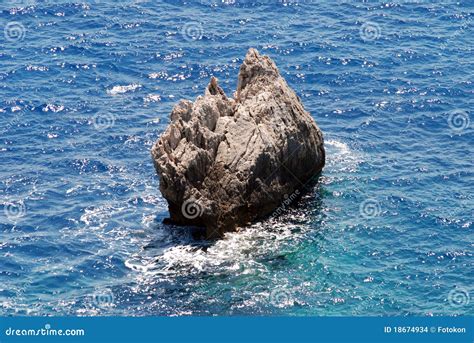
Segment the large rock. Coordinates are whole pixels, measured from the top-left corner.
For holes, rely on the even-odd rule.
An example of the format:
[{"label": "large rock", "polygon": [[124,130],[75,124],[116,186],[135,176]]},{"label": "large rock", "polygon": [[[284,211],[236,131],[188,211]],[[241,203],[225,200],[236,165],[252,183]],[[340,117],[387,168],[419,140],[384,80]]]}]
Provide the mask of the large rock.
[{"label": "large rock", "polygon": [[280,75],[275,63],[268,56],[262,56],[254,49],[250,48],[240,69],[237,90],[233,99],[227,97],[213,76],[203,96],[199,96],[194,103],[183,99],[172,109],[170,125],[153,147],[152,152],[155,167],[160,177],[160,190],[168,202],[171,222],[184,225],[205,226],[208,238],[215,238],[257,219],[270,214],[291,194],[298,193],[303,186],[320,173],[325,163],[325,154],[322,134],[312,117],[305,110],[299,98]]}]

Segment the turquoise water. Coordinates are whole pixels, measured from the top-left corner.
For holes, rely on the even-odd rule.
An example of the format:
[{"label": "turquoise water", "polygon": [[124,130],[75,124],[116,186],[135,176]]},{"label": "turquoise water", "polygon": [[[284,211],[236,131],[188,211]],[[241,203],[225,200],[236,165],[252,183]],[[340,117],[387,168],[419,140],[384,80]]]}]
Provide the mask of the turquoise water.
[{"label": "turquoise water", "polygon": [[[474,304],[473,163],[473,2],[448,2],[442,5],[429,1],[357,2],[342,4],[306,1],[118,1],[1,1],[0,33],[0,315],[474,315]],[[228,95],[235,90],[239,65],[250,46],[274,59],[281,72],[319,124],[326,138],[327,164],[317,186],[278,218],[262,221],[213,243],[194,239],[190,228],[178,228],[161,224],[168,213],[150,157],[150,147],[168,125],[171,108],[181,98],[193,99],[202,93],[211,76],[217,76]]]}]

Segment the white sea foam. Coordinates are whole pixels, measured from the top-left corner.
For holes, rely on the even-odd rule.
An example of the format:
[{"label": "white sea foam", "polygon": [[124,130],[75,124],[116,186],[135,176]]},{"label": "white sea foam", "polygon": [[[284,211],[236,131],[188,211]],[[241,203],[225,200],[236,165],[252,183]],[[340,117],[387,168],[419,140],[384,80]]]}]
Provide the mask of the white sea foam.
[{"label": "white sea foam", "polygon": [[147,103],[153,102],[157,102],[161,101],[161,96],[157,94],[149,94],[145,97],[144,98],[144,102]]},{"label": "white sea foam", "polygon": [[300,225],[290,224],[282,222],[258,223],[243,229],[239,232],[227,233],[224,238],[208,245],[203,244],[199,245],[192,239],[182,236],[177,243],[171,239],[167,242],[163,241],[164,235],[160,236],[157,246],[133,255],[125,264],[129,268],[144,274],[138,279],[146,279],[155,275],[173,275],[199,273],[204,272],[221,273],[231,271],[242,274],[249,274],[265,270],[264,265],[258,262],[259,257],[270,255],[274,252],[281,251],[281,246],[301,237],[305,231]]},{"label": "white sea foam", "polygon": [[140,84],[137,84],[133,83],[133,84],[122,86],[115,86],[111,89],[109,89],[107,90],[107,94],[112,95],[123,94],[128,92],[133,91],[142,87]]},{"label": "white sea foam", "polygon": [[363,161],[363,157],[361,152],[351,149],[347,143],[334,140],[325,140],[326,156],[326,167],[339,172],[347,172],[354,173],[358,170],[358,165]]},{"label": "white sea foam", "polygon": [[65,107],[63,106],[65,105],[60,105],[54,104],[50,103],[52,104],[48,104],[44,107],[42,109],[43,112],[47,112],[49,111],[54,112],[54,113],[63,111]]}]

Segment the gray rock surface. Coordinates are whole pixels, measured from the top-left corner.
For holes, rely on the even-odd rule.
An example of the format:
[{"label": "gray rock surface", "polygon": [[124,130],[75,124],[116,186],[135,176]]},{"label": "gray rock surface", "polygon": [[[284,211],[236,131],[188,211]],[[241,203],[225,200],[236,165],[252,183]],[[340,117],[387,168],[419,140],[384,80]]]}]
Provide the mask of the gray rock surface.
[{"label": "gray rock surface", "polygon": [[249,49],[239,72],[237,90],[233,98],[228,98],[218,84],[216,78],[212,77],[204,95],[197,98],[195,102],[182,100],[172,109],[170,125],[151,149],[155,167],[160,177],[160,190],[168,202],[171,219],[176,224],[206,227],[207,238],[217,238],[257,219],[271,214],[291,194],[298,191],[320,173],[325,163],[325,154],[322,134],[312,117],[304,108],[299,98],[280,75],[275,63],[268,56],[262,56],[254,49]]}]

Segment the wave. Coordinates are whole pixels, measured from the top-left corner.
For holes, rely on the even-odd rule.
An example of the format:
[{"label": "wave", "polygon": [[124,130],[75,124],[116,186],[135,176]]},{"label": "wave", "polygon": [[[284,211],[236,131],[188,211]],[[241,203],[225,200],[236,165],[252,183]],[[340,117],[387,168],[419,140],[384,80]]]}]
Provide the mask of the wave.
[{"label": "wave", "polygon": [[107,90],[107,94],[112,95],[123,94],[129,92],[134,91],[142,87],[140,84],[137,84],[133,83],[133,84],[122,86],[115,86],[111,89],[109,89]]},{"label": "wave", "polygon": [[354,173],[357,172],[359,164],[363,161],[363,157],[361,152],[356,150],[351,149],[347,143],[336,140],[325,140],[326,156],[327,159],[326,164],[326,169],[329,169],[330,171]]}]

